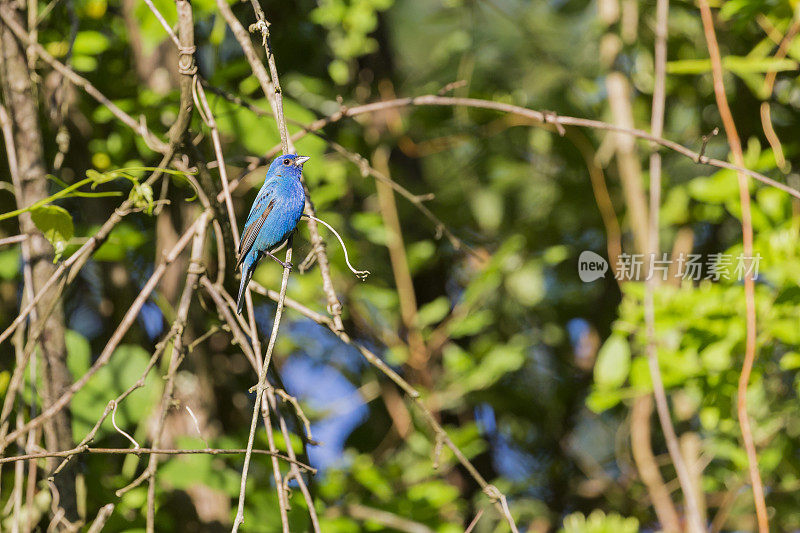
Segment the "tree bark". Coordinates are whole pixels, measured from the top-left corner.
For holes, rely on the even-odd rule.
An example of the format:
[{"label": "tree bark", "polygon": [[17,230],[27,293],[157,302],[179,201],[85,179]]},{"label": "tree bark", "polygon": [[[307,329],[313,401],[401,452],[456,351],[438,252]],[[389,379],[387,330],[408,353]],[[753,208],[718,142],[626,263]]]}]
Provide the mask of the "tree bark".
[{"label": "tree bark", "polygon": [[[49,196],[44,157],[42,133],[40,128],[38,103],[33,92],[32,74],[29,70],[24,47],[4,25],[0,25],[0,38],[2,62],[0,66],[0,84],[4,101],[11,121],[13,141],[16,151],[18,168],[15,188],[17,205],[22,208]],[[37,308],[37,318],[47,322],[38,343],[42,362],[42,400],[45,408],[64,393],[73,381],[66,364],[65,327],[61,301],[56,304],[49,316],[45,315],[54,298],[60,298],[59,293],[42,299]],[[19,216],[21,231],[30,236],[32,279],[34,294],[48,280],[55,270],[52,247],[34,224],[29,213]],[[44,425],[45,444],[49,452],[73,448],[70,410],[64,408]],[[67,467],[55,478],[60,505],[64,510],[64,518],[72,522],[78,520],[75,489],[75,474],[73,468]],[[14,16],[22,26],[23,22],[14,4],[8,0],[0,0],[0,5]]]}]

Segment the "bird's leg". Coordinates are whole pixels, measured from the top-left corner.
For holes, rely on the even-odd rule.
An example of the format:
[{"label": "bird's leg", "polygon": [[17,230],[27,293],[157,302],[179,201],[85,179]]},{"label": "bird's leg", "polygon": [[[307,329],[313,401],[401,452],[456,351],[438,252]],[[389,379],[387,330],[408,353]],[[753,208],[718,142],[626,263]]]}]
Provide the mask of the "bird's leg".
[{"label": "bird's leg", "polygon": [[293,267],[292,263],[283,261],[281,260],[272,253],[268,251],[264,252],[264,253],[270,257],[275,261],[280,264],[285,268],[291,269],[292,271]]}]

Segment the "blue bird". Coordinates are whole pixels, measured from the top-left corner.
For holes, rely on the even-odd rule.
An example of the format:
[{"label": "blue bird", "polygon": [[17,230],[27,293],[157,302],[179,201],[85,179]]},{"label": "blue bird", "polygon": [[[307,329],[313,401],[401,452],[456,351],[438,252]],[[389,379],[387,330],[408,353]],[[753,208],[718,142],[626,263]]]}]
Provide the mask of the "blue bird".
[{"label": "blue bird", "polygon": [[276,257],[272,252],[286,241],[295,229],[303,213],[305,202],[305,190],[300,180],[303,166],[310,157],[290,154],[276,158],[271,164],[267,172],[265,180],[252,206],[244,228],[238,252],[236,269],[242,264],[242,275],[237,304],[237,313],[241,314],[243,307],[245,290],[258,263],[265,254],[285,267],[292,267]]}]

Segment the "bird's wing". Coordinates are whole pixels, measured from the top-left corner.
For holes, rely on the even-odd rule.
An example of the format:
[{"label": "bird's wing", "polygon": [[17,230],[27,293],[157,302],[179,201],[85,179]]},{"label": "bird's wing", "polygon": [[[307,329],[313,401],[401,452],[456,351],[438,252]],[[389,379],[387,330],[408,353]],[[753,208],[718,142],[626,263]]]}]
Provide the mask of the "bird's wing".
[{"label": "bird's wing", "polygon": [[274,195],[275,189],[275,183],[268,180],[259,192],[251,207],[244,225],[244,232],[248,226],[260,216],[261,211],[264,207]]},{"label": "bird's wing", "polygon": [[273,208],[275,204],[275,198],[272,198],[271,195],[265,195],[264,200],[267,204],[262,213],[246,227],[241,239],[237,260],[237,268],[243,261],[245,257],[252,248],[260,231]]}]

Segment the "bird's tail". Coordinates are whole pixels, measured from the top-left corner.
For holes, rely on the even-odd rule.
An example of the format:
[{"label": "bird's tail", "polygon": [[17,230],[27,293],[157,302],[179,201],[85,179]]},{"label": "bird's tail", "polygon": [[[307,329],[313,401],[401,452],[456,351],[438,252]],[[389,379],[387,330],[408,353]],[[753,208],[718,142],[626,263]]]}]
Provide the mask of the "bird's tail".
[{"label": "bird's tail", "polygon": [[245,264],[243,269],[239,292],[237,302],[237,314],[241,314],[244,305],[245,297],[244,299],[245,290],[252,276],[253,270],[249,265]]}]

